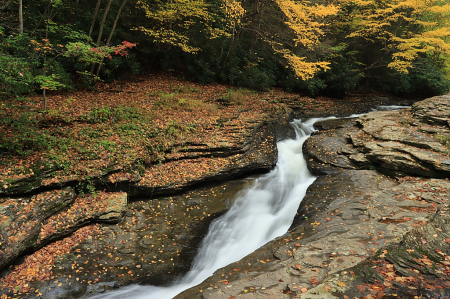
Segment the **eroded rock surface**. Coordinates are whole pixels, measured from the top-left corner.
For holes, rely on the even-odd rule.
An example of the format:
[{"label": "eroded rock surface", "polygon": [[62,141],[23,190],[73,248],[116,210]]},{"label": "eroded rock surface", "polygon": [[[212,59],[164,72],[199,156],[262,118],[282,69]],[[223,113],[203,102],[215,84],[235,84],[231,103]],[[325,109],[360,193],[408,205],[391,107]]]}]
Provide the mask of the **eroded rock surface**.
[{"label": "eroded rock surface", "polygon": [[10,199],[12,198],[1,199],[0,204],[1,219],[0,228],[0,269],[12,262],[16,257],[35,246],[39,236],[40,230],[47,218],[57,213],[72,203],[75,198],[75,193],[71,188],[63,190],[43,193],[27,198],[20,198]]},{"label": "eroded rock surface", "polygon": [[38,249],[52,241],[68,235],[82,226],[92,222],[118,222],[126,211],[127,205],[127,198],[126,193],[116,193],[100,194],[94,198],[92,195],[76,197],[74,189],[69,188],[65,189],[45,192],[31,197],[1,199],[0,208],[1,213],[0,234],[0,269],[9,264],[20,255]]},{"label": "eroded rock surface", "polygon": [[[119,221],[118,224],[97,226],[93,235],[83,237],[81,243],[69,253],[54,253],[54,264],[49,265],[49,279],[42,282],[32,281],[26,288],[1,290],[16,297],[30,298],[40,294],[45,298],[72,298],[104,291],[137,282],[157,284],[164,284],[188,270],[197,246],[211,221],[226,211],[230,203],[217,201],[213,204],[206,202],[220,192],[212,188],[206,198],[195,196],[191,198],[153,198],[159,194],[171,194],[207,181],[226,179],[244,173],[271,169],[276,160],[275,142],[284,137],[286,133],[280,134],[293,114],[288,111],[279,111],[276,117],[248,122],[242,131],[234,132],[232,127],[226,128],[236,136],[236,144],[223,143],[221,147],[212,147],[207,144],[187,146],[169,153],[161,165],[145,165],[145,169],[136,169],[132,172],[112,168],[91,178],[92,183],[101,190],[112,191],[128,191],[129,196],[146,195],[150,199],[143,202],[130,202],[126,211],[114,208],[93,214],[86,211],[76,211],[77,202],[87,198],[73,198],[70,205],[53,217],[47,217],[39,233],[41,243],[57,235],[52,231],[68,227],[66,232],[92,221]],[[371,255],[373,251],[382,246],[381,241],[375,247],[366,232],[374,233],[371,227],[384,227],[389,237],[397,236],[397,218],[405,224],[399,232],[407,231],[415,222],[402,221],[418,211],[399,211],[395,205],[381,213],[370,214],[362,212],[369,207],[370,192],[387,192],[388,199],[381,203],[386,207],[392,192],[399,197],[401,193],[390,190],[399,183],[370,169],[374,165],[359,148],[353,146],[347,132],[354,127],[356,133],[359,128],[346,121],[341,123],[330,123],[328,130],[341,128],[345,134],[339,137],[340,151],[336,152],[333,143],[338,142],[329,137],[328,150],[336,160],[330,159],[326,153],[317,153],[324,161],[310,157],[311,169],[316,173],[333,173],[337,176],[321,176],[311,189],[300,208],[291,234],[279,238],[237,263],[219,270],[199,288],[187,291],[187,298],[224,296],[258,294],[263,298],[291,297],[304,288],[310,288],[317,284],[320,278],[350,266]],[[38,185],[24,191],[20,191],[21,186],[27,187],[36,172],[32,169],[30,173],[21,175],[1,186],[3,194],[43,191],[47,188],[61,188],[61,182],[53,181],[52,175],[37,181]],[[334,250],[336,246],[348,247],[347,236],[359,240],[358,250],[345,251],[348,256]],[[316,237],[324,237],[329,235],[334,237],[335,243],[326,247]],[[305,257],[312,256],[319,250],[318,256],[325,259],[323,263],[314,257],[309,264],[302,264]],[[184,173],[183,180],[171,179],[170,172]],[[354,198],[368,203],[351,209]],[[428,130],[441,130],[443,128],[428,124],[422,124]],[[73,185],[77,179],[68,177],[62,185]],[[348,227],[360,223],[363,218],[363,230]],[[16,268],[10,267],[1,274],[4,278]],[[419,219],[429,219],[429,212],[424,212]],[[336,256],[335,263],[331,265],[326,259]],[[94,206],[102,201],[88,200]],[[378,225],[371,224],[370,219],[377,219]],[[341,259],[349,262],[341,267]],[[90,227],[81,234],[89,234]],[[190,167],[196,168],[195,174]],[[58,170],[48,168],[50,172]]]},{"label": "eroded rock surface", "polygon": [[448,296],[450,265],[449,211],[448,206],[450,197],[449,166],[449,106],[450,96],[441,96],[417,103],[412,109],[395,112],[372,112],[361,118],[335,121],[331,120],[317,124],[322,130],[314,134],[303,147],[311,172],[321,175],[308,190],[289,233],[276,239],[238,262],[218,270],[201,284],[180,294],[176,298],[283,298],[374,298],[386,295],[404,298],[422,298],[441,298]]},{"label": "eroded rock surface", "polygon": [[[182,143],[173,145],[158,163],[147,163],[140,161],[126,169],[115,164],[110,165],[86,178],[84,175],[68,174],[54,163],[40,161],[21,168],[13,169],[4,173],[4,177],[0,178],[0,196],[14,196],[40,192],[63,187],[74,186],[80,183],[91,185],[98,190],[104,190],[109,192],[126,191],[129,196],[153,196],[167,194],[174,194],[205,182],[229,179],[239,175],[255,172],[266,172],[272,168],[276,162],[277,156],[276,142],[284,137],[289,131],[289,122],[292,118],[292,110],[283,106],[254,118],[243,111],[232,119],[226,119],[218,120],[216,126],[223,129],[210,132],[211,136],[207,136],[197,143]],[[183,176],[174,178],[170,177],[171,172],[181,172],[185,172]],[[244,119],[236,123],[233,121],[240,118]]]}]

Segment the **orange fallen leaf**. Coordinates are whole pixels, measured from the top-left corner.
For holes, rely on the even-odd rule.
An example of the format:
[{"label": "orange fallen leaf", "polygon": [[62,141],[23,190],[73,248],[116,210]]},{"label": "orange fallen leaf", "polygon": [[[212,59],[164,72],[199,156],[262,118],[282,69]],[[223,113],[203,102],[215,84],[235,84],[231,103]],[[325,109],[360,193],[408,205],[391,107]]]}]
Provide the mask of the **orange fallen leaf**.
[{"label": "orange fallen leaf", "polygon": [[347,286],[344,282],[339,281],[338,280],[337,285],[341,287],[346,287]]}]

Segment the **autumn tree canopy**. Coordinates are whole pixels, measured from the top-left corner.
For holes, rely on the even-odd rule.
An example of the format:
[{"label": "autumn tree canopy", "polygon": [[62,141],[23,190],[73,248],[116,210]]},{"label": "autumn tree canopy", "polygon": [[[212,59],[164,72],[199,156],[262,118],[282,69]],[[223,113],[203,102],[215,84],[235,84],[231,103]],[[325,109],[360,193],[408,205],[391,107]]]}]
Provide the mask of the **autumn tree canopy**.
[{"label": "autumn tree canopy", "polygon": [[265,89],[276,86],[295,91],[306,91],[312,94],[323,92],[337,95],[358,87],[375,88],[401,94],[439,94],[449,90],[449,68],[450,4],[441,0],[346,0],[330,1],[258,0],[123,0],[72,1],[50,0],[25,2],[14,0],[0,0],[0,96],[5,97],[38,90],[71,88],[91,85],[97,80],[114,80],[126,75],[151,71],[164,70],[203,83],[220,81],[250,88]]},{"label": "autumn tree canopy", "polygon": [[407,73],[414,65],[421,56],[434,57],[438,56],[445,57],[450,53],[449,39],[450,35],[450,4],[445,4],[445,1],[412,0],[402,1],[373,1],[351,0],[346,3],[355,7],[349,15],[352,19],[351,30],[347,38],[360,38],[371,44],[378,44],[384,56],[390,57],[387,67]]}]

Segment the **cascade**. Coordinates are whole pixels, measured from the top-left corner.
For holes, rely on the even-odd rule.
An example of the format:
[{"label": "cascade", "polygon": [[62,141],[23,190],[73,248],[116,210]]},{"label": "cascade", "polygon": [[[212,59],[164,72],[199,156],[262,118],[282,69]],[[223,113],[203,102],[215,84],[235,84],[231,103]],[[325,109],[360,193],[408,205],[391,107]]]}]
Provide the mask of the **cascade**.
[{"label": "cascade", "polygon": [[162,287],[158,286],[132,285],[108,293],[95,295],[90,299],[117,299],[127,297],[131,299],[170,299],[185,290],[200,283],[211,275],[218,269],[239,260],[273,239],[286,233],[291,224],[302,199],[305,195],[308,186],[314,182],[315,178],[309,171],[302,153],[302,145],[314,130],[313,124],[318,121],[330,118],[312,118],[303,123],[299,120],[295,120],[290,124],[295,128],[296,138],[277,142],[278,158],[277,164],[273,170],[257,179],[251,187],[240,192],[230,209],[223,215],[212,222],[207,235],[201,244],[190,271],[182,278],[167,286]]}]

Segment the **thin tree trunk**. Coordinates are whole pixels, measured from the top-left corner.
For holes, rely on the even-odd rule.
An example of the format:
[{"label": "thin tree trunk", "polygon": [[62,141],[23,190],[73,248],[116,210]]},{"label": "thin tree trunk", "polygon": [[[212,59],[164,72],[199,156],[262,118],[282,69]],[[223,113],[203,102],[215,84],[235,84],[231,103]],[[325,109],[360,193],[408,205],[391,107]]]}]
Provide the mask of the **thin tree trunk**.
[{"label": "thin tree trunk", "polygon": [[[106,43],[106,46],[109,46],[110,43],[113,35],[115,31],[116,26],[122,11],[126,4],[127,0],[123,0],[123,2],[119,9],[113,24],[113,26],[110,33]],[[99,74],[103,63],[104,57],[103,57],[100,63],[96,72],[96,73],[97,78]]]},{"label": "thin tree trunk", "polygon": [[[44,111],[46,111],[47,103],[46,92],[46,88],[43,89],[44,106]],[[43,75],[45,78],[46,74],[46,54],[44,54],[44,60]]]},{"label": "thin tree trunk", "polygon": [[23,9],[22,0],[19,0],[19,30],[20,34],[23,34]]},{"label": "thin tree trunk", "polygon": [[99,7],[101,3],[101,0],[98,0],[96,6],[92,20],[90,29],[88,35],[90,37],[91,37],[95,23],[96,18],[98,13]]},{"label": "thin tree trunk", "polygon": [[221,73],[222,73],[226,66],[226,65],[234,54],[235,50],[241,34],[242,30],[240,26],[239,27],[238,29],[232,45],[224,61],[221,69]]},{"label": "thin tree trunk", "polygon": [[[44,106],[44,111],[46,111],[47,103],[46,93],[46,89],[45,86],[43,90]],[[47,56],[45,52],[44,51],[44,56],[43,73],[44,78],[46,75],[46,56]],[[45,38],[48,39],[48,23],[46,26],[46,31]]]},{"label": "thin tree trunk", "polygon": [[[101,39],[103,32],[104,24],[106,20],[107,15],[112,2],[112,0],[109,0],[105,9],[105,11],[101,22],[98,36],[96,44],[96,47],[99,47]],[[95,64],[96,63],[92,64],[90,72],[92,75],[94,72]]]},{"label": "thin tree trunk", "polygon": [[255,31],[256,31],[257,24],[259,20],[259,13],[260,15],[259,6],[259,0],[255,0],[254,3],[254,13],[252,17],[252,28],[255,30],[252,30],[251,37],[251,43],[249,49],[252,53],[256,42],[256,38],[257,36]]},{"label": "thin tree trunk", "polygon": [[109,0],[105,9],[105,10],[100,26],[99,33],[96,44],[97,48],[100,44],[101,39],[103,32],[103,30],[107,15],[110,7],[113,0]]}]

